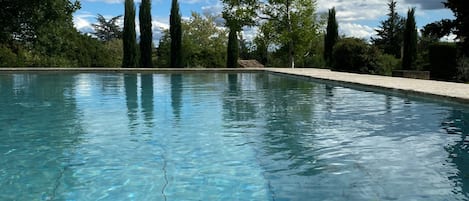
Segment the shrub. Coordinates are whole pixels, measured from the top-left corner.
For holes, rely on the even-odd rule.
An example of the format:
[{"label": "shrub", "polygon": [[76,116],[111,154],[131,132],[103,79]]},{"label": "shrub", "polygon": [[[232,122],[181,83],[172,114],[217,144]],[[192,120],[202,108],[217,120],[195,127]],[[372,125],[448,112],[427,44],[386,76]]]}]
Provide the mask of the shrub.
[{"label": "shrub", "polygon": [[458,74],[458,81],[467,82],[469,81],[469,58],[468,58],[464,56],[463,57],[459,59],[457,68]]},{"label": "shrub", "polygon": [[457,46],[453,43],[446,43],[441,42],[437,43],[429,45],[429,56],[430,68],[432,79],[445,80],[455,80],[457,73]]},{"label": "shrub", "polygon": [[17,65],[17,55],[8,47],[2,44],[0,46],[0,67],[12,67]]},{"label": "shrub", "polygon": [[398,69],[398,68],[400,65],[400,60],[396,58],[392,55],[386,54],[382,54],[377,57],[377,63],[376,74],[391,76],[394,69]]},{"label": "shrub", "polygon": [[340,40],[339,40],[333,49],[333,55],[334,61],[332,62],[334,71],[335,70],[353,72],[358,72],[362,73],[369,72],[369,68],[373,65],[374,59],[368,54],[374,54],[374,50],[370,50],[368,44],[364,41],[360,39],[354,38],[345,38]]}]

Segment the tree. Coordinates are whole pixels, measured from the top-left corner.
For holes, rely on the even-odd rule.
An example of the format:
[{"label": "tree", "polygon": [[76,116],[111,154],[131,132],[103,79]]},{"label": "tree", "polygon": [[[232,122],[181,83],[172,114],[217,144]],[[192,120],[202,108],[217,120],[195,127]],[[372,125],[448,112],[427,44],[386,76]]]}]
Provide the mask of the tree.
[{"label": "tree", "polygon": [[136,35],[135,26],[135,8],[134,1],[132,0],[125,0],[125,12],[124,19],[123,42],[123,60],[122,67],[137,67],[138,62],[137,53]]},{"label": "tree", "polygon": [[[265,17],[262,17],[268,21],[262,25],[261,30],[275,30],[269,33],[273,40],[273,45],[286,50],[287,60],[288,60],[287,65],[292,68],[295,67],[295,62],[302,63],[305,56],[309,54],[313,45],[316,41],[320,40],[319,36],[320,34],[319,30],[321,23],[317,21],[317,16],[315,15],[316,5],[316,0],[268,0],[263,10]],[[263,28],[262,26],[266,26],[270,28]]]},{"label": "tree", "polygon": [[121,15],[117,16],[110,19],[111,20],[106,20],[105,17],[100,14],[98,14],[96,19],[98,23],[92,24],[92,25],[95,31],[94,35],[99,39],[103,41],[110,41],[114,39],[122,39],[122,30],[117,23],[117,21],[123,16]]},{"label": "tree", "polygon": [[181,68],[184,67],[182,44],[182,36],[181,17],[179,11],[179,5],[177,1],[178,0],[172,0],[172,3],[170,17],[170,26],[171,48],[171,56],[170,63],[171,67]]},{"label": "tree", "polygon": [[379,50],[375,47],[368,45],[364,40],[355,38],[346,38],[339,40],[333,49],[333,56],[334,60],[333,65],[334,69],[344,71],[364,73],[375,73],[378,67],[378,58],[380,54]]},{"label": "tree", "polygon": [[456,30],[455,33],[457,35],[461,42],[461,49],[463,53],[467,56],[469,56],[469,5],[467,1],[463,0],[447,0],[447,2],[443,4],[448,8],[452,10],[456,18],[454,22]]},{"label": "tree", "polygon": [[238,66],[239,48],[239,42],[238,40],[236,31],[232,30],[230,30],[228,39],[227,52],[227,67],[230,68],[237,68]]},{"label": "tree", "polygon": [[390,0],[388,4],[389,8],[388,19],[381,22],[381,26],[376,30],[378,38],[372,38],[373,44],[384,51],[384,53],[393,55],[397,58],[401,57],[402,34],[404,27],[405,20],[396,12],[396,8],[397,2],[393,0]]},{"label": "tree", "polygon": [[151,1],[149,0],[142,0],[142,2],[140,6],[139,16],[140,26],[140,65],[144,67],[153,67],[152,58],[153,41],[152,36],[152,29],[151,6]]},{"label": "tree", "polygon": [[402,68],[405,70],[410,70],[414,68],[414,63],[417,57],[417,39],[418,35],[416,27],[415,16],[414,17],[415,12],[415,8],[411,8],[413,9],[409,9],[405,25],[403,40],[404,44],[403,45],[403,53]]},{"label": "tree", "polygon": [[436,42],[437,41],[443,37],[448,35],[454,31],[455,24],[453,20],[448,19],[444,19],[439,21],[438,21],[425,25],[421,31],[423,37],[429,38],[430,39]]},{"label": "tree", "polygon": [[257,0],[223,0],[224,8],[222,13],[223,17],[226,21],[225,26],[229,28],[229,33],[227,49],[227,67],[232,68],[238,67],[239,48],[238,32],[242,30],[242,27],[247,26],[251,26],[255,24],[255,18],[257,15],[256,11],[258,7],[258,3]]},{"label": "tree", "polygon": [[330,66],[332,62],[332,54],[333,48],[337,41],[339,37],[338,32],[338,24],[336,20],[336,15],[335,8],[333,8],[329,10],[328,15],[328,21],[326,30],[326,34],[324,42],[324,61],[325,59],[327,65]]},{"label": "tree", "polygon": [[[193,12],[190,19],[182,21],[182,46],[184,50],[184,60],[186,65],[190,67],[225,67],[226,64],[227,38],[228,31],[219,28],[216,23],[217,16],[207,15],[203,16],[197,13]],[[171,41],[168,30],[165,30],[159,42],[157,50],[157,67],[170,67],[169,60],[170,62],[170,47]]]}]

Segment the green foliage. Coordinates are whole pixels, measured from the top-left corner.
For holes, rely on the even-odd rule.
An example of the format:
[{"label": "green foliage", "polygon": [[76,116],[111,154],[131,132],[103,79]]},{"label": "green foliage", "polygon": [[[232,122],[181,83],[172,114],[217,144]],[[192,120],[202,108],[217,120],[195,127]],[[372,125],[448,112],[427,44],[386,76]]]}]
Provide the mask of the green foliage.
[{"label": "green foliage", "polygon": [[181,17],[179,11],[179,5],[177,1],[178,0],[172,0],[172,3],[170,17],[170,25],[171,47],[171,56],[170,63],[171,67],[182,68],[184,67],[184,63],[185,63],[183,59],[184,58],[182,46],[182,34]]},{"label": "green foliage", "polygon": [[255,24],[255,18],[257,15],[256,11],[257,11],[259,5],[257,0],[222,0],[224,7],[222,15],[226,22],[225,26],[229,28],[229,36],[227,48],[227,67],[232,68],[238,67],[239,49],[239,43],[237,35],[238,31],[241,31],[243,26],[251,26]]},{"label": "green foliage", "polygon": [[227,55],[227,65],[225,65],[229,68],[236,68],[238,67],[239,47],[239,42],[237,36],[237,32],[236,30],[232,30],[230,29],[228,40]]},{"label": "green foliage", "polygon": [[0,67],[13,67],[17,66],[17,59],[18,61],[17,55],[11,49],[4,45],[0,44]]},{"label": "green foliage", "polygon": [[37,36],[46,33],[39,31],[45,26],[59,22],[65,26],[73,27],[72,18],[72,13],[80,8],[80,4],[78,1],[62,0],[43,0],[39,1],[31,0],[4,0],[0,2],[0,43],[5,44],[14,40],[21,41],[26,44],[30,45],[35,42]]},{"label": "green foliage", "polygon": [[448,35],[454,31],[454,28],[455,24],[453,20],[445,19],[425,25],[421,31],[423,37],[431,39],[435,42],[442,38],[443,37]]},{"label": "green foliage", "polygon": [[403,40],[402,35],[404,28],[405,20],[396,12],[396,8],[397,2],[393,0],[389,0],[388,4],[389,8],[388,18],[384,21],[382,21],[380,27],[376,30],[378,38],[372,38],[373,44],[379,48],[384,51],[384,53],[393,55],[397,58],[401,58],[401,45]]},{"label": "green foliage", "polygon": [[317,45],[321,37],[320,29],[322,22],[317,19],[316,13],[316,0],[269,0],[265,6],[264,13],[267,17],[267,22],[261,25],[260,29],[261,31],[260,35],[269,39],[265,41],[268,42],[267,47],[275,46],[274,47],[286,48],[287,59],[282,59],[283,63],[290,67],[294,67],[296,62],[304,66],[305,62],[305,55],[310,55],[313,46]]},{"label": "green foliage", "polygon": [[122,39],[122,29],[118,26],[117,21],[123,16],[121,15],[117,16],[110,19],[111,20],[107,20],[100,14],[98,14],[96,19],[98,23],[92,24],[92,25],[95,31],[94,35],[99,39],[102,41],[110,41],[116,39]]},{"label": "green foliage", "polygon": [[328,10],[328,19],[324,44],[324,59],[326,62],[326,64],[330,66],[333,60],[332,55],[333,48],[337,41],[339,37],[338,32],[338,24],[336,20],[336,13],[335,8],[333,8]]},{"label": "green foliage", "polygon": [[438,42],[440,43],[435,43],[429,46],[429,56],[431,76],[433,79],[446,80],[455,80],[457,73],[457,46],[453,43],[448,43]]},{"label": "green foliage", "polygon": [[[183,21],[182,26],[183,35],[182,36],[182,46],[184,50],[183,60],[185,61],[185,66],[192,67],[226,67],[227,41],[227,31],[218,29],[215,22],[216,17],[212,16],[202,16],[196,13],[192,13],[192,17],[188,21]],[[159,42],[157,50],[157,61],[156,66],[161,67],[171,67],[170,60],[171,55],[170,52],[171,40],[169,32],[165,31]]]},{"label": "green foliage", "polygon": [[153,41],[152,34],[152,29],[151,6],[151,1],[149,0],[142,0],[142,2],[140,6],[139,18],[140,22],[140,65],[144,67],[153,67],[152,58]]},{"label": "green foliage", "polygon": [[386,54],[379,54],[377,58],[377,65],[375,69],[375,74],[390,76],[392,75],[392,71],[397,69],[399,68],[401,64],[400,60],[396,58],[392,55]]},{"label": "green foliage", "polygon": [[108,57],[107,58],[106,67],[118,67],[122,65],[123,55],[123,41],[120,39],[113,39],[115,40],[108,41],[104,43],[104,50],[103,52],[107,53]]},{"label": "green foliage", "polygon": [[365,73],[375,73],[378,65],[378,61],[377,59],[380,54],[379,49],[370,47],[364,40],[355,38],[345,38],[338,41],[333,50],[333,55],[334,59],[333,68],[335,70],[352,72]]},{"label": "green foliage", "polygon": [[123,58],[122,67],[137,67],[138,63],[138,56],[136,39],[135,22],[135,8],[134,1],[132,0],[125,0],[125,10],[124,19],[123,42]]},{"label": "green foliage", "polygon": [[461,49],[463,54],[467,56],[469,56],[469,5],[467,1],[468,0],[448,0],[444,3],[447,8],[451,9],[456,17],[454,21],[455,27],[456,29],[455,34],[461,39],[463,39],[461,43]]},{"label": "green foliage", "polygon": [[464,82],[467,83],[469,82],[469,58],[462,56],[458,61],[458,75],[457,77],[458,81]]},{"label": "green foliage", "polygon": [[417,58],[417,44],[418,36],[414,13],[415,15],[415,9],[413,8],[409,9],[406,21],[404,32],[403,42],[404,42],[403,46],[403,50],[402,69],[405,70],[415,70],[415,61]]}]

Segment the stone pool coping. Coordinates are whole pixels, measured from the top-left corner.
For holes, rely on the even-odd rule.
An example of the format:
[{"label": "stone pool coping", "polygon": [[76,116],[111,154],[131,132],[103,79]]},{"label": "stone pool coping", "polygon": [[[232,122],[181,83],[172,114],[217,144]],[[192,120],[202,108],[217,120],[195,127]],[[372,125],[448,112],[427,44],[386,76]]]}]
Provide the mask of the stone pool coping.
[{"label": "stone pool coping", "polygon": [[123,73],[128,72],[153,73],[192,73],[197,72],[201,73],[208,72],[230,72],[234,73],[241,72],[266,72],[284,75],[295,76],[313,80],[332,83],[355,88],[363,88],[363,90],[371,89],[386,93],[399,94],[440,100],[460,103],[469,105],[469,84],[456,83],[428,80],[424,80],[405,78],[349,73],[332,71],[327,69],[301,68],[238,68],[234,69],[222,68],[184,68],[180,69],[168,68],[0,68],[0,73],[15,73],[38,72],[104,72],[119,72]]}]

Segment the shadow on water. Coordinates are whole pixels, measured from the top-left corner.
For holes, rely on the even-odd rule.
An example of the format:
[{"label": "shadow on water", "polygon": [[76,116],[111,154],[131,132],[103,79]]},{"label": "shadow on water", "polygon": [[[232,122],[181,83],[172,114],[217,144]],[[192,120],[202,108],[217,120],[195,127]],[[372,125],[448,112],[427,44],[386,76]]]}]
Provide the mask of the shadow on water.
[{"label": "shadow on water", "polygon": [[178,122],[180,121],[181,115],[182,100],[183,84],[182,75],[180,74],[173,74],[170,76],[171,92],[171,105],[175,121]]},{"label": "shadow on water", "polygon": [[129,128],[133,131],[136,127],[138,123],[137,120],[138,116],[137,112],[138,112],[138,94],[137,87],[138,89],[137,82],[137,74],[125,74],[124,77],[125,96],[126,100],[127,110],[127,114],[129,121]]},{"label": "shadow on water", "polygon": [[141,103],[144,119],[146,126],[151,128],[153,125],[154,113],[153,115],[154,109],[153,101],[154,97],[153,84],[153,74],[142,74],[141,77]]},{"label": "shadow on water", "polygon": [[78,165],[70,159],[75,147],[80,143],[83,132],[81,121],[74,96],[75,90],[75,81],[73,76],[67,75],[54,75],[15,74],[11,75],[0,75],[0,125],[0,200],[65,200],[60,193],[63,185],[74,185],[73,176],[64,181],[73,172],[69,170]]},{"label": "shadow on water", "polygon": [[447,162],[454,165],[458,171],[452,176],[448,178],[454,182],[454,187],[457,187],[453,191],[453,193],[458,194],[462,194],[467,199],[469,199],[469,132],[469,112],[464,112],[460,110],[452,110],[449,117],[443,122],[441,126],[446,132],[448,134],[455,137],[453,144],[448,145],[444,148],[448,153],[448,157]]}]

